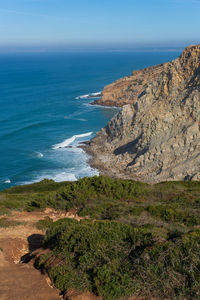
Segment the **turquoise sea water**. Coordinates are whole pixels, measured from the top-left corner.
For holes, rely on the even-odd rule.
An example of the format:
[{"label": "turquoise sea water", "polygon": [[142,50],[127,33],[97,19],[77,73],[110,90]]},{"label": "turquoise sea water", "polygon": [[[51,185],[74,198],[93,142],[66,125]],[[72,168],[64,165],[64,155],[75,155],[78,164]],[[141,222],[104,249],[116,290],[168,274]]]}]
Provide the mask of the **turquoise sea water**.
[{"label": "turquoise sea water", "polygon": [[80,177],[98,174],[97,170],[91,169],[87,162],[87,156],[81,149],[77,148],[78,143],[88,140],[93,137],[98,130],[103,127],[116,112],[114,108],[97,107],[89,104],[92,100],[80,96],[101,91],[104,86],[119,78],[130,74],[134,70],[143,68],[152,65],[172,60],[178,56],[179,52],[143,53],[125,53],[95,53],[35,54],[0,54],[0,189],[7,188],[14,185],[38,181],[44,178],[51,178],[57,181],[68,180],[74,180]]}]

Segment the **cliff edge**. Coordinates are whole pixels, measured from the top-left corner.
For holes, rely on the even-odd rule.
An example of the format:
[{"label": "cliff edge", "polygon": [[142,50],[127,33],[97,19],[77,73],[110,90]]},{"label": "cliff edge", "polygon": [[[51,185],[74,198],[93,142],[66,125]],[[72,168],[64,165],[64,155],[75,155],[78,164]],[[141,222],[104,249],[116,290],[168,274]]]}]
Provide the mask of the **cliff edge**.
[{"label": "cliff edge", "polygon": [[102,129],[90,143],[86,146],[86,150],[92,157],[92,165],[104,173],[113,176],[133,179],[151,183],[169,180],[200,180],[200,45],[193,45],[186,48],[180,56],[171,62],[137,71],[133,72],[132,76],[123,78],[108,86],[104,89],[102,99],[98,100],[99,104],[119,106],[123,106],[123,109],[115,116],[111,120],[106,127]]}]

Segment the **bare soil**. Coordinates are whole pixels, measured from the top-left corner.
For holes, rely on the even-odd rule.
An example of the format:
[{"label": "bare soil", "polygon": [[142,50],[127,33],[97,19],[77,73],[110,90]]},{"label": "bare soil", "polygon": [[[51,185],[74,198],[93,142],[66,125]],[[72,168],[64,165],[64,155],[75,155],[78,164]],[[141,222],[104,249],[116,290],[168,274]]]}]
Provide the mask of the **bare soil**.
[{"label": "bare soil", "polygon": [[41,274],[40,271],[36,270],[33,265],[33,260],[31,260],[27,263],[22,263],[26,260],[26,256],[30,255],[36,248],[38,252],[42,251],[41,246],[44,232],[43,232],[35,227],[35,223],[40,220],[49,217],[55,220],[65,217],[70,217],[62,212],[58,212],[48,209],[44,212],[13,212],[11,216],[5,217],[10,221],[17,221],[24,222],[24,225],[16,226],[15,227],[1,228],[0,231],[0,300],[7,300],[57,300],[61,299],[59,292],[51,286],[49,278],[45,275]]}]

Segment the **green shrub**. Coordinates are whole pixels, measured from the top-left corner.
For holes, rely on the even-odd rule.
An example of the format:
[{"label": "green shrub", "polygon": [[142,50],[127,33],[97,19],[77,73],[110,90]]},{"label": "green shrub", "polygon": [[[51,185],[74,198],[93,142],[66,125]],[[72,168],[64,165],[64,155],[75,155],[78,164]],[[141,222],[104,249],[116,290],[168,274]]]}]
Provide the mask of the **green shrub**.
[{"label": "green shrub", "polygon": [[137,275],[134,278],[134,284],[137,285],[141,293],[145,290],[148,291],[149,295],[162,298],[164,296],[171,299],[200,299],[200,290],[199,286],[200,278],[200,255],[199,257],[200,249],[200,231],[193,231],[185,234],[174,242],[171,241],[163,243],[159,243],[145,249],[139,260],[135,262],[135,271]]},{"label": "green shrub", "polygon": [[36,223],[36,227],[40,230],[45,230],[49,228],[53,222],[53,221],[50,217],[46,217],[45,219],[40,220]]},{"label": "green shrub", "polygon": [[[76,208],[84,213],[84,209],[90,204],[96,204],[101,202],[101,206],[105,202],[112,202],[116,204],[121,201],[134,201],[139,197],[145,194],[146,192],[147,185],[143,183],[126,180],[118,180],[103,176],[94,176],[96,177],[83,178],[75,182],[68,182],[56,183],[51,180],[44,180],[38,183],[23,186],[13,187],[0,193],[0,207],[3,207],[11,209],[24,209],[28,211],[43,210],[47,207],[51,207],[57,209],[67,210]],[[102,218],[99,214],[97,218]]]},{"label": "green shrub", "polygon": [[[131,283],[133,272],[131,263],[132,259],[131,255],[132,251],[141,252],[144,246],[152,242],[152,238],[151,233],[144,229],[134,228],[132,226],[110,221],[91,221],[87,220],[80,222],[72,220],[61,220],[52,224],[45,237],[44,244],[52,249],[51,257],[44,258],[42,256],[37,265],[46,269],[56,287],[64,291],[70,288],[74,288],[81,291],[88,290],[102,296],[106,299],[117,299],[123,296],[129,296],[133,290]],[[53,256],[55,259],[55,264],[51,262]]]},{"label": "green shrub", "polygon": [[200,299],[199,283],[200,279],[200,231],[198,230],[179,234],[171,239],[163,241],[155,240],[155,235],[158,234],[157,229],[151,226],[135,227],[118,222],[112,221],[95,221],[85,220],[81,222],[63,219],[51,224],[45,236],[44,242],[46,247],[51,249],[50,253],[39,258],[37,262],[38,267],[43,268],[49,275],[56,287],[63,291],[73,288],[79,291],[84,291],[88,290],[106,299],[113,300],[132,295],[136,296],[155,297],[175,299]]},{"label": "green shrub", "polygon": [[[88,290],[107,299],[114,300],[132,295],[137,296],[173,299],[200,299],[199,290],[199,276],[200,266],[199,257],[200,193],[200,182],[165,182],[154,185],[150,185],[134,181],[109,178],[105,176],[96,176],[91,178],[84,178],[74,182],[68,182],[56,183],[51,180],[43,180],[42,182],[24,186],[16,187],[0,192],[0,214],[8,214],[13,210],[41,211],[48,207],[60,210],[73,210],[86,219],[79,223],[74,220],[65,219],[54,222],[49,218],[40,221],[35,225],[42,230],[46,230],[44,245],[51,250],[37,260],[37,266],[47,272],[57,288],[63,291],[72,288],[82,291]],[[21,222],[13,223],[6,218],[0,218],[0,226],[15,226]]]},{"label": "green shrub", "polygon": [[147,207],[147,211],[151,214],[156,217],[158,217],[168,222],[176,222],[184,224],[188,226],[191,226],[200,225],[200,216],[192,214],[187,211],[177,210],[172,207],[168,206],[160,205],[155,206],[153,205]]}]

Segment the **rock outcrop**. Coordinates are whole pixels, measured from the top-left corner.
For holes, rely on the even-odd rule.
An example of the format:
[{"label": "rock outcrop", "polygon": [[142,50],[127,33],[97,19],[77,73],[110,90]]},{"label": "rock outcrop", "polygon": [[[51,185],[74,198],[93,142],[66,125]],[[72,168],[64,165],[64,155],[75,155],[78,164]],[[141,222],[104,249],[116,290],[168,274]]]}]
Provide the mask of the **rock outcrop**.
[{"label": "rock outcrop", "polygon": [[99,132],[86,148],[86,151],[92,155],[92,165],[96,167],[104,173],[114,176],[134,179],[152,183],[167,180],[200,180],[200,45],[188,47],[184,50],[180,57],[171,62],[139,71],[134,72],[131,76],[120,80],[112,84],[104,89],[102,101],[107,105],[111,103],[115,106],[120,106],[126,104],[120,112],[115,116],[111,120],[108,125]]},{"label": "rock outcrop", "polygon": [[126,104],[131,104],[135,102],[140,94],[151,80],[158,78],[163,69],[165,64],[162,64],[155,66],[133,72],[131,76],[127,76],[118,80],[111,84],[105,87],[102,92],[100,99],[94,101],[92,104],[96,104],[106,106],[113,106],[120,107]]}]

